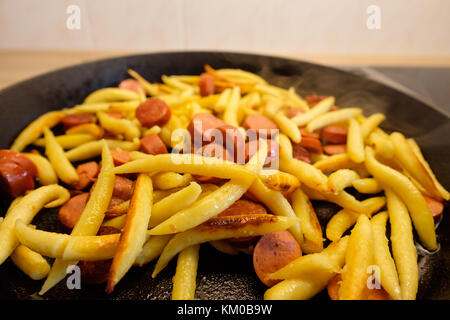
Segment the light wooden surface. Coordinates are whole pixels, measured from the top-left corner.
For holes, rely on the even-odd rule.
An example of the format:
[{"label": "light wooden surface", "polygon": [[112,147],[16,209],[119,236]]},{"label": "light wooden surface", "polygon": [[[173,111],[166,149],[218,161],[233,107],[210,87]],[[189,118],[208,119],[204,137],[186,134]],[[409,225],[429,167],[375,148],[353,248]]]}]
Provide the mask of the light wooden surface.
[{"label": "light wooden surface", "polygon": [[[108,51],[6,51],[0,51],[0,89],[37,75],[64,67],[101,59],[126,55],[144,53],[142,52]],[[298,59],[333,66],[415,66],[438,67],[450,67],[450,57],[415,57],[375,56],[337,56],[315,55],[292,55],[280,54],[279,56]]]}]

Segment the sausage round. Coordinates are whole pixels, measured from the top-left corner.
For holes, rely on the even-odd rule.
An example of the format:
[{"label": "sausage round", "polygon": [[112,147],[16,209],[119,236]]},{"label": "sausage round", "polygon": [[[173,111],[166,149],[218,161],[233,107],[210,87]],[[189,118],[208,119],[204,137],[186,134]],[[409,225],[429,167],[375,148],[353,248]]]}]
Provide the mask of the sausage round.
[{"label": "sausage round", "polygon": [[141,150],[145,153],[153,155],[162,154],[168,153],[167,149],[165,145],[159,137],[159,136],[155,134],[151,134],[142,138],[140,142],[141,146]]},{"label": "sausage round", "polygon": [[213,131],[213,130],[225,125],[227,125],[222,120],[210,114],[202,113],[194,115],[192,119],[187,128],[187,129],[191,136],[191,140],[194,146],[201,146],[213,142],[214,135],[218,133]]},{"label": "sausage round", "polygon": [[345,144],[347,140],[347,130],[338,126],[329,125],[322,128],[320,135],[322,139],[326,142],[334,144]]},{"label": "sausage round", "polygon": [[135,113],[136,117],[141,123],[142,125],[147,127],[151,127],[155,125],[162,126],[168,122],[172,113],[166,103],[162,100],[157,98],[151,98],[141,103],[137,108]]},{"label": "sausage round", "polygon": [[13,162],[17,164],[23,168],[26,171],[34,178],[36,178],[38,174],[38,170],[35,164],[28,158],[19,152],[17,152],[12,150],[2,149],[4,150],[0,150],[0,161],[4,161],[2,160]]},{"label": "sausage round", "polygon": [[346,144],[341,144],[337,145],[337,144],[335,145],[327,145],[323,146],[323,152],[328,155],[330,155],[341,154],[346,153]]},{"label": "sausage round", "polygon": [[253,265],[258,278],[265,284],[270,287],[279,282],[279,280],[267,280],[265,276],[278,270],[302,255],[301,249],[298,243],[288,230],[282,230],[284,231],[275,232],[267,234],[261,237],[255,247],[253,253]]},{"label": "sausage round", "polygon": [[127,151],[119,149],[113,149],[110,151],[113,159],[114,163],[115,166],[119,166],[124,164],[130,161],[131,160],[129,151]]},{"label": "sausage round", "polygon": [[[268,164],[275,160],[279,155],[279,144],[274,140],[268,139],[267,142],[268,152],[265,164]],[[246,143],[245,146],[245,162],[248,162],[253,155],[258,151],[259,147],[259,139],[255,140],[252,140]]]},{"label": "sausage round", "polygon": [[116,175],[115,179],[113,192],[112,197],[113,198],[119,198],[125,201],[130,200],[132,196],[134,189],[134,181],[119,175]]},{"label": "sausage round", "polygon": [[292,118],[300,114],[304,113],[304,111],[298,108],[289,107],[284,110],[285,117]]},{"label": "sausage round", "polygon": [[200,76],[199,89],[200,87],[200,95],[203,96],[208,96],[213,94],[215,89],[214,77],[211,75],[206,73],[202,73]]},{"label": "sausage round", "polygon": [[141,88],[143,90],[142,86],[140,84],[137,80],[133,79],[126,79],[122,81],[121,81],[119,85],[117,86],[121,89],[124,89],[132,91],[136,93],[139,93],[139,89]]},{"label": "sausage round", "polygon": [[92,123],[94,119],[94,116],[90,114],[72,114],[64,117],[61,121],[63,125],[64,130],[67,130],[71,128],[79,125]]},{"label": "sausage round", "polygon": [[0,160],[0,190],[5,193],[14,198],[22,195],[28,190],[34,189],[34,182],[33,178],[30,173],[17,163],[3,159],[4,160]]},{"label": "sausage round", "polygon": [[60,209],[58,213],[58,217],[61,223],[65,226],[71,229],[73,228],[79,219],[88,201],[90,194],[88,193],[83,193],[76,195],[68,200]]},{"label": "sausage round", "polygon": [[82,190],[86,188],[92,184],[96,179],[100,171],[99,166],[96,161],[91,161],[80,165],[77,167],[76,171],[79,177],[79,181],[74,185],[74,188],[78,190]]},{"label": "sausage round", "polygon": [[310,152],[299,144],[292,143],[293,151],[293,158],[297,159],[298,160],[303,161],[310,164],[312,163],[312,160]]},{"label": "sausage round", "polygon": [[444,209],[444,204],[441,202],[427,196],[424,196],[424,197],[431,212],[435,221],[437,221],[442,214]]},{"label": "sausage round", "polygon": [[[301,141],[298,145],[305,148],[311,152],[313,153],[322,154],[323,152],[322,145],[319,139],[311,137],[305,136],[303,136]],[[292,143],[292,144],[294,148],[295,143]]]},{"label": "sausage round", "polygon": [[300,130],[302,138],[305,137],[309,137],[319,139],[319,137],[320,137],[318,133],[314,132],[310,132],[306,131],[306,129],[302,127],[301,129],[300,127]]},{"label": "sausage round", "polygon": [[[245,158],[245,140],[242,135],[240,131],[235,127],[227,124],[218,127],[218,130],[222,133],[223,145],[233,156],[235,162],[242,157],[239,153],[241,153]],[[238,153],[240,156],[239,158]],[[244,158],[241,159],[244,160]]]},{"label": "sausage round", "polygon": [[271,131],[279,129],[278,128],[278,126],[270,119],[262,115],[257,114],[253,115],[250,115],[245,118],[243,123],[243,127],[247,130],[254,130],[257,136],[265,138],[266,137],[270,137],[274,133]]}]

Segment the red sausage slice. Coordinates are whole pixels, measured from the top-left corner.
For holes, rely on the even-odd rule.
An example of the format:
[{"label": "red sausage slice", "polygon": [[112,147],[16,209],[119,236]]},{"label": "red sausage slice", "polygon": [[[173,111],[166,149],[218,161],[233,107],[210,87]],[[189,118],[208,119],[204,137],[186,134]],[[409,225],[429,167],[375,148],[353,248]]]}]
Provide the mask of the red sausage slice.
[{"label": "red sausage slice", "polygon": [[0,160],[0,190],[14,198],[22,195],[28,190],[34,189],[34,182],[33,178],[30,173],[17,163],[3,159],[4,160]]},{"label": "red sausage slice", "polygon": [[298,108],[289,107],[284,110],[284,114],[289,118],[292,118],[300,114],[301,114],[305,112]]},{"label": "red sausage slice", "polygon": [[114,163],[115,166],[119,166],[124,164],[130,161],[131,160],[129,151],[127,151],[119,149],[113,149],[110,151],[113,159]]},{"label": "red sausage slice", "polygon": [[245,140],[240,132],[236,127],[226,124],[219,127],[218,126],[218,130],[222,133],[222,137],[223,145],[233,157],[235,162],[238,160],[244,161],[245,153]]},{"label": "red sausage slice", "polygon": [[200,76],[200,80],[199,84],[200,90],[200,95],[203,96],[208,96],[213,94],[214,92],[215,87],[214,78],[212,75],[206,73],[202,73]]},{"label": "red sausage slice", "polygon": [[430,210],[432,213],[434,220],[436,220],[442,215],[444,208],[444,204],[441,202],[429,197],[424,195],[424,197]]},{"label": "red sausage slice", "polygon": [[137,119],[141,122],[142,126],[151,127],[155,125],[162,126],[168,122],[172,113],[166,103],[162,100],[157,98],[151,98],[141,103],[136,110],[135,114]]},{"label": "red sausage slice", "polygon": [[137,80],[131,79],[126,79],[121,82],[120,83],[118,86],[120,89],[124,89],[132,91],[136,93],[139,93],[139,88],[143,89],[142,87]]},{"label": "red sausage slice", "polygon": [[86,205],[90,195],[89,193],[82,193],[73,197],[66,202],[59,210],[58,217],[61,223],[65,226],[71,229],[73,228],[79,219]]},{"label": "red sausage slice", "polygon": [[[301,146],[307,149],[311,152],[315,153],[322,154],[323,150],[322,149],[322,145],[319,139],[306,136],[304,136],[299,144]],[[292,145],[295,145],[295,143],[292,143]]]},{"label": "red sausage slice", "polygon": [[253,252],[253,265],[258,278],[265,284],[270,287],[279,282],[279,280],[266,280],[267,275],[278,270],[302,255],[301,249],[298,243],[288,230],[271,233],[262,236],[256,245]]},{"label": "red sausage slice", "polygon": [[330,155],[341,154],[346,153],[346,144],[341,144],[337,145],[337,144],[335,145],[327,145],[323,146],[323,150],[325,154]]},{"label": "red sausage slice", "polygon": [[94,116],[90,114],[72,114],[64,117],[61,121],[65,130],[67,130],[71,128],[79,125],[92,123],[94,120]]},{"label": "red sausage slice", "polygon": [[115,176],[115,180],[112,198],[119,198],[125,201],[131,199],[133,193],[134,187],[134,181],[119,175]]},{"label": "red sausage slice", "polygon": [[243,127],[247,130],[254,130],[258,136],[265,137],[271,137],[274,132],[272,131],[278,129],[278,126],[270,119],[262,115],[256,114],[254,115],[250,115],[245,118],[243,123]]},{"label": "red sausage slice", "polygon": [[294,144],[296,143],[292,144],[293,150],[293,158],[294,158],[298,160],[303,161],[310,164],[312,163],[312,161],[310,153],[307,149],[303,147],[299,144]]},{"label": "red sausage slice", "polygon": [[98,165],[96,161],[91,161],[86,163],[85,163],[78,166],[76,170],[79,177],[79,180],[75,186],[74,184],[74,188],[78,190],[82,190],[86,188],[92,184],[96,179],[100,170]]},{"label": "red sausage slice", "polygon": [[150,134],[141,139],[140,144],[141,142],[141,150],[146,153],[149,154],[153,155],[169,153],[168,152],[166,147],[158,135],[154,134]]},{"label": "red sausage slice", "polygon": [[[269,139],[265,141],[267,141],[268,149],[268,154],[266,159],[265,164],[268,164],[275,160],[279,155],[279,144],[274,140]],[[259,148],[259,139],[255,140],[253,140],[246,143],[245,146],[245,161],[248,162],[252,156],[256,153]]]},{"label": "red sausage slice", "polygon": [[321,138],[326,142],[334,144],[345,144],[347,140],[347,130],[338,126],[329,125],[329,126],[324,127],[321,131]]},{"label": "red sausage slice", "polygon": [[227,124],[223,121],[210,114],[201,113],[194,115],[187,129],[191,136],[191,141],[193,141],[195,147],[196,147],[213,142],[215,135],[219,134],[221,133],[214,130]]},{"label": "red sausage slice", "polygon": [[[225,148],[221,145],[215,143],[211,143],[209,144],[204,146],[199,150],[196,153],[201,155],[205,157],[214,157],[230,161],[233,161],[233,158],[227,150],[226,148]],[[193,176],[196,180],[200,182],[218,183],[222,180],[217,178],[208,176],[197,175],[193,175]]]},{"label": "red sausage slice", "polygon": [[309,137],[319,139],[319,137],[320,137],[318,133],[314,132],[309,132],[305,130],[307,129],[303,128],[300,128],[301,136],[304,137]]},{"label": "red sausage slice", "polygon": [[37,177],[38,173],[38,170],[35,164],[28,158],[22,154],[18,152],[12,150],[2,149],[4,150],[0,150],[0,161],[4,160],[7,161],[13,162],[17,164],[30,174],[33,178]]}]

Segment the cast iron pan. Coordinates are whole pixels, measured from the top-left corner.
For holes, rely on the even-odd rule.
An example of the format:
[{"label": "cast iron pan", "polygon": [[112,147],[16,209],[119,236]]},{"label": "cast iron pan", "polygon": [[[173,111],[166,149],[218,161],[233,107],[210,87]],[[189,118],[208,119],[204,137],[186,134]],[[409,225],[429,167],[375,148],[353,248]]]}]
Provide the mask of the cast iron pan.
[{"label": "cast iron pan", "polygon": [[[335,96],[339,107],[361,107],[366,116],[379,111],[388,116],[382,127],[388,132],[397,130],[417,140],[426,158],[445,187],[450,187],[450,169],[447,162],[450,157],[450,122],[447,116],[419,101],[379,83],[339,70],[304,62],[257,55],[211,52],[177,52],[139,55],[103,60],[67,68],[36,77],[0,91],[0,148],[8,148],[18,133],[32,120],[49,110],[72,106],[81,102],[90,92],[104,87],[115,86],[127,76],[127,69],[132,68],[151,81],[159,81],[162,74],[198,74],[202,72],[204,64],[209,64],[215,68],[239,68],[257,73],[274,85],[286,88],[293,86],[302,95],[315,93]],[[81,290],[67,288],[65,280],[42,297],[36,295],[43,282],[31,280],[8,260],[0,268],[0,299],[127,299],[135,300],[152,299],[171,299],[171,279],[174,273],[176,258],[167,267],[155,280],[151,278],[153,264],[131,270],[110,295],[105,294],[103,285],[91,286],[83,285]],[[206,244],[201,246],[196,295],[197,299],[262,299],[266,288],[257,278],[253,271],[251,256],[242,254],[234,257],[221,254]],[[420,284],[418,294],[418,299],[450,299],[450,220],[446,209],[438,229],[439,250],[429,254],[419,247]],[[64,231],[57,220],[57,210],[48,210],[39,214],[33,222],[41,229],[59,232]],[[329,204],[314,201],[322,225],[326,225],[330,217],[338,208]],[[9,202],[2,199],[2,216]],[[327,299],[326,293],[322,292],[314,299]]]}]

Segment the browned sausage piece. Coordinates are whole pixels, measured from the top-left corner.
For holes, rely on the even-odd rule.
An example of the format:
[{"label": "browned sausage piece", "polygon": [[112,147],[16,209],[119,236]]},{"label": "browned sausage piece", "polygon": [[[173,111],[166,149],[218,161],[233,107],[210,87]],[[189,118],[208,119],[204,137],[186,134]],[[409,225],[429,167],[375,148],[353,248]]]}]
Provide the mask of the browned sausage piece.
[{"label": "browned sausage piece", "polygon": [[313,95],[306,96],[306,101],[310,107],[313,107],[321,101],[328,97],[326,96],[320,96],[315,94]]},{"label": "browned sausage piece", "polygon": [[122,215],[122,213],[114,212],[113,208],[123,203],[124,201],[123,199],[116,197],[113,196],[111,199],[106,212],[105,213],[105,217],[107,218],[111,218],[116,217],[120,215]]},{"label": "browned sausage piece", "polygon": [[[81,278],[82,283],[87,284],[100,284],[106,282],[108,278],[110,267],[112,263],[112,258],[107,260],[91,261],[81,261],[77,264],[80,268]],[[98,235],[105,235],[121,233],[119,229],[112,227],[105,226],[101,226],[97,234]]]},{"label": "browned sausage piece", "polygon": [[244,161],[245,144],[245,140],[240,132],[236,127],[226,124],[219,127],[218,126],[218,130],[222,133],[222,137],[223,145],[228,151],[232,155],[233,161],[237,161],[239,157],[237,153],[242,152],[242,161]]},{"label": "browned sausage piece", "polygon": [[82,190],[86,188],[92,184],[96,179],[100,170],[98,165],[96,161],[91,161],[85,163],[78,166],[76,170],[79,177],[79,181],[74,185],[74,188],[78,190]]},{"label": "browned sausage piece", "polygon": [[123,116],[120,112],[116,112],[110,111],[112,112],[108,112],[107,115],[113,118],[118,119],[122,119],[123,117]]},{"label": "browned sausage piece", "polygon": [[309,151],[305,148],[303,147],[299,144],[294,143],[292,144],[293,150],[293,158],[297,159],[298,160],[303,161],[310,164],[312,163],[311,155]]},{"label": "browned sausage piece", "polygon": [[213,142],[214,136],[218,134],[218,132],[213,130],[225,125],[226,125],[223,121],[210,114],[202,113],[194,115],[187,129],[191,136],[191,140],[194,146],[201,146]]},{"label": "browned sausage piece", "polygon": [[200,76],[200,80],[199,84],[200,90],[200,95],[203,96],[208,96],[213,94],[215,89],[214,77],[211,75],[206,73],[202,73]]},{"label": "browned sausage piece", "polygon": [[140,142],[141,146],[141,150],[145,153],[153,155],[162,154],[168,153],[167,149],[165,145],[159,137],[159,136],[155,134],[151,134],[142,138]]},{"label": "browned sausage piece", "polygon": [[288,107],[284,109],[284,113],[286,117],[291,118],[292,118],[300,114],[304,113],[304,111],[298,108]]},{"label": "browned sausage piece", "polygon": [[270,119],[262,115],[256,114],[254,115],[249,115],[244,119],[243,126],[246,130],[250,130],[249,134],[251,137],[251,130],[255,131],[256,135],[264,138],[269,137],[274,133],[273,130],[277,130],[278,126]]},{"label": "browned sausage piece", "polygon": [[[332,278],[328,284],[327,288],[328,294],[331,300],[339,300],[339,290],[342,280],[341,274],[337,274]],[[375,289],[377,288],[372,289],[366,288],[365,293],[367,300],[392,300],[392,299],[388,293],[382,287],[379,289]]]},{"label": "browned sausage piece", "polygon": [[30,173],[17,163],[3,159],[4,160],[0,160],[0,190],[5,193],[14,198],[22,195],[28,190],[34,189],[34,182],[33,178]]},{"label": "browned sausage piece", "polygon": [[443,203],[432,198],[424,195],[424,197],[431,212],[435,221],[439,219],[439,218],[442,214],[444,209],[444,205]]},{"label": "browned sausage piece", "polygon": [[132,91],[136,93],[139,93],[139,88],[143,89],[139,82],[137,80],[131,79],[126,79],[121,82],[120,83],[118,86],[120,89],[124,89]]},{"label": "browned sausage piece", "polygon": [[131,160],[130,156],[130,152],[128,151],[123,150],[119,149],[113,149],[110,151],[113,159],[114,163],[115,166],[119,166],[124,164],[130,161]]},{"label": "browned sausage piece", "polygon": [[[319,139],[306,136],[303,136],[299,145],[301,146],[313,153],[322,154],[323,150],[322,149],[322,145]],[[292,143],[293,147],[295,144],[296,143]]]},{"label": "browned sausage piece", "polygon": [[319,139],[319,137],[320,137],[318,133],[314,132],[309,132],[305,130],[307,129],[303,128],[300,128],[301,136],[304,137],[309,137]]},{"label": "browned sausage piece", "polygon": [[125,201],[130,200],[132,196],[134,189],[134,181],[119,175],[115,175],[115,180],[112,198],[119,198]]},{"label": "browned sausage piece", "polygon": [[135,114],[137,119],[141,122],[142,125],[150,128],[155,125],[162,126],[168,122],[172,113],[166,103],[162,100],[157,98],[151,98],[141,103],[136,110]]},{"label": "browned sausage piece", "polygon": [[11,150],[3,149],[1,150],[0,151],[0,161],[4,160],[6,161],[13,162],[17,164],[30,174],[33,178],[37,177],[38,173],[38,170],[35,164],[28,158],[22,154],[18,152]]},{"label": "browned sausage piece", "polygon": [[335,145],[327,145],[323,146],[323,152],[328,155],[330,155],[341,154],[346,153],[346,144],[341,144],[337,145],[337,144]]},{"label": "browned sausage piece", "polygon": [[347,140],[347,130],[338,126],[328,125],[330,126],[325,126],[321,131],[321,138],[326,142],[334,144],[345,144]]},{"label": "browned sausage piece", "polygon": [[256,245],[253,252],[253,264],[256,274],[263,283],[270,287],[279,282],[279,280],[266,280],[267,275],[278,270],[302,255],[301,249],[298,243],[288,230],[285,230],[271,233],[262,236]]},{"label": "browned sausage piece", "polygon": [[[249,200],[239,199],[228,208],[217,216],[222,217],[240,215],[267,214],[265,207],[258,203]],[[255,243],[258,238],[257,236],[251,236],[247,237],[233,238],[226,240],[231,244],[237,247],[244,248],[249,246]]]},{"label": "browned sausage piece", "polygon": [[90,193],[81,193],[69,199],[59,210],[58,217],[61,223],[65,226],[71,229],[73,228],[79,219],[89,199]]},{"label": "browned sausage piece", "polygon": [[71,128],[79,125],[92,123],[94,120],[94,116],[91,114],[72,114],[64,117],[61,121],[65,130],[67,130]]},{"label": "browned sausage piece", "polygon": [[[274,140],[269,139],[265,141],[267,141],[268,149],[268,154],[266,159],[265,164],[269,164],[271,162],[279,156],[279,144]],[[256,153],[259,148],[259,139],[255,140],[253,140],[246,143],[245,146],[245,162],[248,162],[251,157]]]}]

